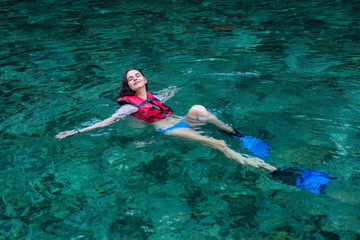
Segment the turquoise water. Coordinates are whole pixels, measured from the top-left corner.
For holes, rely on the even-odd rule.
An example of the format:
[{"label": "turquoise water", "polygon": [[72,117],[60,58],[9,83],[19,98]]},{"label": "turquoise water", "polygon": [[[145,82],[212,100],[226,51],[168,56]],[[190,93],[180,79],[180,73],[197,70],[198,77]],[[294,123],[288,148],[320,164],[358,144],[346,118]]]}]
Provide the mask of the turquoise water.
[{"label": "turquoise water", "polygon": [[[177,1],[54,1],[19,1],[1,0],[0,5],[0,30],[1,126],[0,163],[1,177],[0,239],[279,239],[360,239],[360,151],[359,147],[360,77],[360,28],[359,5],[351,1],[299,1]],[[178,115],[184,115],[193,104],[202,104],[224,121],[229,123],[241,132],[263,138],[274,148],[267,162],[278,167],[302,167],[326,172],[336,177],[321,195],[272,181],[265,172],[241,166],[214,150],[192,143],[162,136],[154,131],[152,126],[128,118],[106,128],[59,140],[53,137],[60,131],[83,128],[110,116],[117,110],[116,100],[123,71],[131,67],[141,68],[150,82],[150,91],[155,92],[170,86],[178,86],[179,92],[167,102]],[[204,133],[225,140],[233,148],[244,153],[238,142],[217,131],[213,126],[202,126]]]}]

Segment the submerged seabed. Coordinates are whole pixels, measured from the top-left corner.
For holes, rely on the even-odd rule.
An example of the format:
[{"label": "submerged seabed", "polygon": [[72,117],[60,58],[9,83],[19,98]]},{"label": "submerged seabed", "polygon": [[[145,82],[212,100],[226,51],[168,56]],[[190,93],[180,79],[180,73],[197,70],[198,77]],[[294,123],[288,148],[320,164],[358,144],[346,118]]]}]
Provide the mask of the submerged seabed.
[{"label": "submerged seabed", "polygon": [[[359,51],[360,47],[359,6],[355,1],[149,1],[54,1],[25,1],[1,0],[0,5],[0,89],[2,100],[0,104],[1,120],[0,164],[1,178],[0,239],[360,239],[360,232],[359,95]],[[150,89],[155,92],[170,86],[177,86],[179,91],[168,103],[178,115],[184,115],[192,104],[202,104],[224,121],[229,122],[241,132],[263,138],[274,149],[267,162],[278,167],[302,167],[326,172],[338,178],[330,183],[324,194],[316,195],[304,190],[274,182],[265,172],[238,165],[217,152],[199,145],[161,136],[148,125],[129,118],[109,127],[58,141],[53,137],[60,131],[82,128],[107,117],[117,110],[116,98],[123,71],[131,66],[143,69],[150,82]],[[245,153],[236,140],[228,138],[211,126],[204,126],[202,130],[226,141],[235,149]]]}]

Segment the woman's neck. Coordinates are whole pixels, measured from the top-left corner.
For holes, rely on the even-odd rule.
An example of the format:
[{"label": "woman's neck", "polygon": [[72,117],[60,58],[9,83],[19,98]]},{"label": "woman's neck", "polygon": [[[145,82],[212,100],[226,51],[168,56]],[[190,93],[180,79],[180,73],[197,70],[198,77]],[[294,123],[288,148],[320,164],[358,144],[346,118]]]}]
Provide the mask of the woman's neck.
[{"label": "woman's neck", "polygon": [[147,93],[146,88],[143,88],[139,89],[137,92],[136,90],[136,95],[143,99],[144,100],[148,99],[147,98]]}]

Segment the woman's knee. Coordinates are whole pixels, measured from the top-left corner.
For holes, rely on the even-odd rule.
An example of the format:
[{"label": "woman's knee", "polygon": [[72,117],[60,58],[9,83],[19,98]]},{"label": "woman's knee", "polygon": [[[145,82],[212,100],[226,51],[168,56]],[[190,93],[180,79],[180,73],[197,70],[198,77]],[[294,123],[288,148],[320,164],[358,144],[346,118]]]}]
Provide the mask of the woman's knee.
[{"label": "woman's knee", "polygon": [[193,116],[201,116],[208,115],[209,113],[205,107],[201,105],[195,105],[191,107],[189,111],[188,115]]}]

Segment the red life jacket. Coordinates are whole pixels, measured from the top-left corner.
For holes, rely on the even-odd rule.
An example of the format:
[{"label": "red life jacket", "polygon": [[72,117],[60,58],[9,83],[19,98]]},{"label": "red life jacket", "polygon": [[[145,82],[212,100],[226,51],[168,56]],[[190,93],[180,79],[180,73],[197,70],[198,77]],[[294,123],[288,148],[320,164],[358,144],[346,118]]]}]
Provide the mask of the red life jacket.
[{"label": "red life jacket", "polygon": [[137,118],[146,122],[153,122],[166,118],[171,115],[173,114],[173,113],[170,107],[156,99],[152,94],[148,93],[147,94],[147,100],[143,100],[143,99],[137,96],[126,96],[118,99],[117,101],[119,105],[130,104],[134,105],[139,108],[139,110],[131,115]]}]

